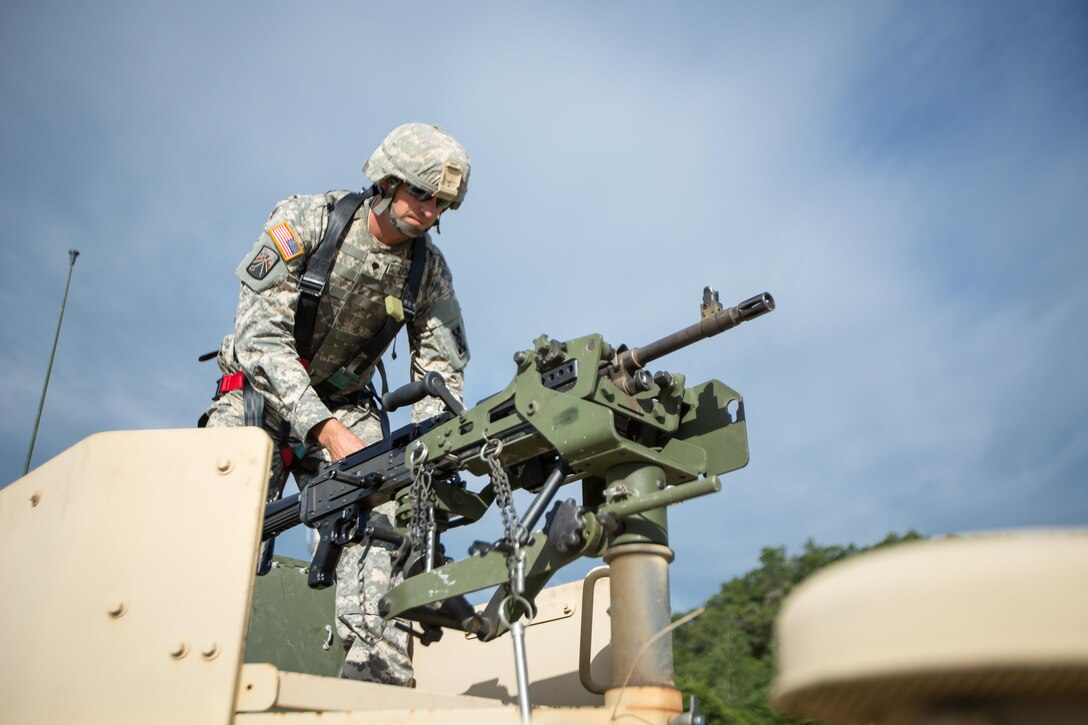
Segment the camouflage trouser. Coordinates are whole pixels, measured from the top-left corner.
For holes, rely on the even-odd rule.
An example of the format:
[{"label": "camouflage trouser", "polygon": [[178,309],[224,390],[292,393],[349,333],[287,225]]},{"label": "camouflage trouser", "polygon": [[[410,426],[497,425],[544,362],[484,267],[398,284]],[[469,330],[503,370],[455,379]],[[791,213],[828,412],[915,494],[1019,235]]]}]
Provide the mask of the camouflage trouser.
[{"label": "camouflage trouser", "polygon": [[[401,582],[400,572],[393,574],[391,557],[394,547],[383,542],[373,541],[344,549],[337,571],[336,609],[338,634],[344,639],[347,653],[341,676],[353,679],[401,685],[413,684],[413,670],[410,655],[410,635],[393,621],[386,622],[378,615],[378,603],[392,585]],[[395,503],[390,502],[373,509],[370,522],[388,528],[392,528]]]},{"label": "camouflage trouser", "polygon": [[[385,623],[378,613],[378,602],[392,584],[399,582],[399,575],[393,574],[391,556],[394,547],[382,542],[372,542],[344,548],[337,570],[336,607],[336,626],[347,652],[341,677],[398,685],[412,684],[413,670],[410,658],[410,635],[392,622]],[[380,420],[376,411],[365,404],[333,410],[337,419],[367,443],[381,440]],[[241,391],[234,391],[223,396],[209,408],[208,427],[244,426],[244,410]],[[323,448],[309,452],[294,468],[296,481],[300,490],[329,458]],[[281,494],[289,473],[277,452],[273,454],[269,482],[269,496]],[[370,520],[379,526],[392,527],[395,502],[390,502],[373,509]],[[279,420],[266,408],[265,429],[278,444]]]}]

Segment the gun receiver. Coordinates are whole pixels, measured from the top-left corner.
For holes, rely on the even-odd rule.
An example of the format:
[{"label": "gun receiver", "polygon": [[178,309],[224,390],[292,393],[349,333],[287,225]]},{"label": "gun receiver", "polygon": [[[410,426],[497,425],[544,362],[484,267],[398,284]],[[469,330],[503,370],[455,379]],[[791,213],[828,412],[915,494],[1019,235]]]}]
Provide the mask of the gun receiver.
[{"label": "gun receiver", "polygon": [[[504,585],[510,578],[507,556],[513,546],[525,551],[525,587],[519,602],[530,602],[557,570],[581,556],[600,556],[606,548],[649,530],[646,541],[667,546],[667,529],[662,523],[647,527],[644,518],[664,519],[665,506],[720,490],[719,475],[741,468],[749,461],[742,395],[716,380],[688,387],[682,373],[661,373],[652,377],[642,368],[652,360],[774,310],[774,299],[766,292],[725,310],[714,291],[704,289],[702,321],[640,348],[614,348],[597,334],[560,342],[541,335],[530,349],[515,353],[516,374],[505,388],[466,410],[447,401],[447,412],[425,422],[402,427],[384,440],[329,465],[295,496],[267,505],[263,535],[267,539],[301,523],[317,530],[320,542],[309,571],[309,586],[320,588],[331,585],[342,547],[376,535],[368,520],[371,509],[390,500],[399,500],[398,527],[406,527],[413,483],[424,477],[433,493],[435,531],[418,538],[403,582],[388,592],[379,606],[382,615],[466,629],[487,640],[505,631],[499,612],[510,599]],[[469,558],[448,562],[438,553],[437,534],[452,527],[477,521],[497,497],[496,470],[513,486],[537,495],[516,530],[497,545],[480,545]],[[389,395],[393,404],[405,405],[425,395],[450,398],[440,378],[427,377]],[[463,595],[491,586],[499,587],[490,604],[480,616],[468,616]],[[492,483],[474,493],[459,479],[463,471],[476,476],[492,476]],[[571,497],[553,504],[560,487],[581,480],[581,504]],[[510,621],[524,611],[524,604],[511,603]],[[543,531],[533,531],[550,506]]]},{"label": "gun receiver", "polygon": [[[395,498],[396,494],[411,483],[411,474],[404,455],[410,443],[448,419],[447,413],[418,424],[410,424],[395,431],[387,438],[331,464],[309,482],[300,493],[269,503],[266,507],[261,540],[271,539],[301,523],[318,531],[319,543],[309,570],[308,583],[311,588],[325,588],[335,583],[335,571],[343,546],[352,543],[358,543],[374,531],[366,525],[370,510]],[[488,503],[466,491],[451,494],[463,516],[477,518],[486,510]]]}]

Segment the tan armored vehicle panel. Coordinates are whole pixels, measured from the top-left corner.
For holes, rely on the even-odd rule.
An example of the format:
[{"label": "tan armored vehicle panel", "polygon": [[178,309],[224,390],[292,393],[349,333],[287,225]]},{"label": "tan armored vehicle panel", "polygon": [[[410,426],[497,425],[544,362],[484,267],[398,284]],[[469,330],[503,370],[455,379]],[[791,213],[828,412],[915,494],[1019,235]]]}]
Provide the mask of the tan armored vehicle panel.
[{"label": "tan armored vehicle panel", "polygon": [[[455,631],[417,655],[419,688],[411,689],[283,671],[270,664],[243,663],[272,443],[263,432],[253,428],[122,432],[94,435],[0,491],[0,554],[5,562],[0,617],[0,723],[305,723],[521,723],[513,695],[512,653],[509,635],[483,644]],[[595,603],[583,598],[581,581],[540,592],[537,620],[526,628],[536,723],[607,723],[619,718],[665,725],[681,713],[680,692],[668,687],[612,687],[609,671],[608,585],[598,580]],[[579,657],[589,661],[588,678],[607,682],[604,697],[587,692],[579,681]],[[593,638],[580,656],[578,643],[585,631]]]},{"label": "tan armored vehicle panel", "polygon": [[94,435],[0,491],[0,555],[5,563],[0,628],[3,656],[0,666],[0,695],[4,722],[229,722],[241,661],[271,448],[271,440],[258,429],[233,429],[210,434],[199,430],[119,432]]},{"label": "tan armored vehicle panel", "polygon": [[1088,532],[1036,532],[959,538],[909,544],[867,554],[829,568],[802,584],[785,602],[776,624],[779,672],[772,694],[775,707],[790,713],[838,723],[995,723],[1088,723]]}]

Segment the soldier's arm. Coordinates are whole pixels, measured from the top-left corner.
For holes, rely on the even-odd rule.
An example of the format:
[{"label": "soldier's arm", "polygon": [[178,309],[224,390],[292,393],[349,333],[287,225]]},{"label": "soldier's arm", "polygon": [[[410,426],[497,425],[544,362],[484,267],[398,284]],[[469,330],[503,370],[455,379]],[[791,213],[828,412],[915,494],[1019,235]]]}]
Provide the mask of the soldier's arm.
[{"label": "soldier's arm", "polygon": [[327,213],[323,197],[292,197],[277,206],[249,253],[238,267],[236,273],[242,283],[235,323],[235,357],[247,378],[279,415],[289,422],[295,436],[304,441],[314,427],[333,416],[311,386],[308,373],[299,359],[294,340],[294,320],[298,297],[298,279],[305,266],[306,257],[316,244]]},{"label": "soldier's arm", "polygon": [[[465,329],[459,304],[453,289],[452,277],[443,256],[431,246],[428,268],[423,281],[420,308],[409,329],[411,349],[411,380],[417,380],[432,371],[442,374],[449,389],[458,400],[463,402],[463,371],[470,357]],[[430,398],[426,398],[413,406],[412,419],[417,422],[438,414],[444,409],[440,401]]]},{"label": "soldier's arm", "polygon": [[366,447],[365,442],[353,433],[333,416],[312,426],[309,435],[328,451],[331,460],[336,461]]}]

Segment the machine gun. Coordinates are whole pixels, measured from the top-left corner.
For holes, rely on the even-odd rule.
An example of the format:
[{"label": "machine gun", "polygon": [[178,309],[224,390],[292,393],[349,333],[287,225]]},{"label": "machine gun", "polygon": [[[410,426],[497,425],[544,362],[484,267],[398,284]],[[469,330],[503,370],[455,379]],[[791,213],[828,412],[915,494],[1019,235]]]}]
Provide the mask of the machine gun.
[{"label": "machine gun", "polygon": [[[482,641],[496,637],[519,615],[531,612],[534,597],[557,570],[577,558],[628,549],[662,561],[648,565],[656,569],[670,561],[665,506],[720,490],[719,475],[747,465],[748,453],[743,401],[740,394],[715,379],[689,388],[682,374],[646,371],[646,365],[667,354],[774,310],[774,299],[766,292],[724,309],[713,289],[705,288],[699,322],[640,348],[613,347],[597,334],[562,342],[541,335],[529,349],[515,353],[516,374],[507,387],[467,410],[458,404],[435,373],[386,395],[385,406],[389,410],[432,395],[443,400],[448,411],[432,419],[398,429],[386,439],[331,464],[295,495],[267,505],[262,537],[267,540],[300,523],[317,530],[320,540],[309,571],[310,587],[331,586],[342,547],[373,536],[415,551],[403,582],[389,591],[379,604],[382,616],[413,619],[428,627],[452,627],[477,634]],[[447,561],[439,554],[438,535],[444,530],[478,520],[495,500],[507,508],[511,487],[535,492],[535,498],[516,526],[507,520],[507,536],[495,545],[477,544],[467,559]],[[410,534],[373,527],[368,520],[371,509],[396,498],[401,503],[398,523],[411,508]],[[581,503],[570,497],[551,508],[543,531],[533,531],[563,485],[582,481]],[[482,614],[474,612],[463,595],[492,586],[499,588]],[[521,591],[511,592],[510,555],[515,548],[524,552]],[[459,472],[491,476],[491,484],[474,493],[460,480]],[[429,527],[418,521],[421,506],[433,512]]]}]

